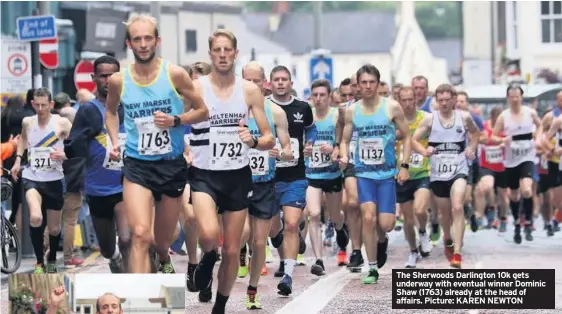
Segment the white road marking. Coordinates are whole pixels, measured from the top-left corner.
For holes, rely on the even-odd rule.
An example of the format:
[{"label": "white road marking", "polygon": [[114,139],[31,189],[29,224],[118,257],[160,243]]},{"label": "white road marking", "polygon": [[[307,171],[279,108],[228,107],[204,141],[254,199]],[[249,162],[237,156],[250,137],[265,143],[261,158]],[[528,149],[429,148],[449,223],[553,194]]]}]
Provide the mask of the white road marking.
[{"label": "white road marking", "polygon": [[309,287],[302,293],[275,313],[280,314],[305,313],[310,314],[320,312],[347,284],[355,275],[346,268],[342,268],[315,283]]},{"label": "white road marking", "polygon": [[[305,313],[310,314],[319,313],[333,298],[337,296],[344,287],[348,284],[350,280],[357,277],[357,273],[352,273],[345,267],[321,279],[317,282],[310,286],[302,293],[275,313],[280,314]],[[397,235],[392,232],[388,232],[388,247],[397,239]],[[368,271],[368,265],[366,257],[366,253],[363,248],[363,255],[365,259],[365,264],[362,270],[363,273]]]}]

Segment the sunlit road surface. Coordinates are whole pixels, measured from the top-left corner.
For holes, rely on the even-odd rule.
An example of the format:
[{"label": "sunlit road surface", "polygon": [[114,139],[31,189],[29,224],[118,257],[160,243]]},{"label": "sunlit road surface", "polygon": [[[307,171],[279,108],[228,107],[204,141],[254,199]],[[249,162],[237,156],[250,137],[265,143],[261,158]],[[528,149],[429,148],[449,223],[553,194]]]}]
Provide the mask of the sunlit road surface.
[{"label": "sunlit road surface", "polygon": [[[274,249],[274,262],[267,264],[269,274],[261,278],[258,290],[263,310],[253,311],[259,313],[303,313],[342,314],[375,313],[402,313],[437,314],[454,313],[483,314],[524,313],[562,313],[562,232],[558,232],[554,237],[548,238],[542,228],[542,222],[536,222],[537,229],[534,233],[534,241],[516,245],[512,239],[512,226],[503,235],[494,230],[466,231],[463,261],[463,269],[499,269],[503,268],[522,269],[534,269],[547,268],[556,270],[556,310],[392,310],[391,272],[392,268],[403,268],[409,251],[402,231],[390,233],[389,257],[387,263],[380,271],[380,278],[376,285],[363,285],[360,280],[368,269],[363,268],[363,273],[351,273],[344,267],[337,267],[335,252],[330,248],[324,248],[326,272],[326,276],[318,277],[310,273],[310,267],[315,260],[309,242],[305,256],[306,266],[296,266],[293,277],[293,295],[288,298],[278,297],[276,286],[281,278],[274,278],[273,274],[278,266],[277,256]],[[238,278],[228,302],[226,313],[248,313],[245,307],[245,295],[250,275],[245,278]],[[210,314],[217,287],[216,274],[220,264],[216,263],[213,287],[213,300],[209,303],[200,303],[197,298],[197,293],[186,292],[186,313],[193,314],[197,313]],[[107,262],[97,252],[86,258],[85,266],[64,271],[78,273],[109,273]],[[432,252],[431,256],[418,262],[418,268],[429,269],[449,269],[449,265],[443,253],[443,245],[440,241]],[[187,266],[187,256],[174,255],[172,259],[177,273],[185,273]],[[2,314],[7,313],[8,286],[6,276],[2,276]]]}]

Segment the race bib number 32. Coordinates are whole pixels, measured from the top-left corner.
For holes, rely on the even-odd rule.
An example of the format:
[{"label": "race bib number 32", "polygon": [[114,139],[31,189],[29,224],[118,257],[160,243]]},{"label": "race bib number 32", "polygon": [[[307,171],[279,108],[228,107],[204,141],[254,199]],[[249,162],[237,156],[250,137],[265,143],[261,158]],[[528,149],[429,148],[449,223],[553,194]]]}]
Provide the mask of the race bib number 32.
[{"label": "race bib number 32", "polygon": [[137,147],[139,154],[151,156],[154,155],[161,155],[169,153],[172,151],[171,138],[169,129],[161,129],[155,126],[153,117],[147,117],[143,118],[138,118],[134,120],[138,131],[138,145]]},{"label": "race bib number 32", "polygon": [[54,161],[50,159],[50,155],[53,150],[49,147],[36,147],[31,149],[31,166],[34,171],[40,171],[45,172],[56,171],[56,165]]},{"label": "race bib number 32", "polygon": [[384,146],[383,139],[379,138],[373,138],[371,139],[361,139],[359,142],[359,159],[363,164],[368,165],[379,165],[384,164],[385,160],[384,153]]},{"label": "race bib number 32", "polygon": [[254,149],[250,149],[248,154],[250,159],[250,165],[253,175],[257,176],[261,176],[266,175],[269,171],[269,151],[262,151]]}]

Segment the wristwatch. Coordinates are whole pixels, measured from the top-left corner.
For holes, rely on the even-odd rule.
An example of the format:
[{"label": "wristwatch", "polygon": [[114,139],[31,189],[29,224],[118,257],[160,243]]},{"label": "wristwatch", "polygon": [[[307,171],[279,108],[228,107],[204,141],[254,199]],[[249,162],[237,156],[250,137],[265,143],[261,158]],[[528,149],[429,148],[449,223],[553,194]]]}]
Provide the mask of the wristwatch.
[{"label": "wristwatch", "polygon": [[253,139],[254,143],[250,148],[255,149],[258,145],[259,141],[258,143],[258,138],[257,138],[254,136],[252,136],[252,141]]},{"label": "wristwatch", "polygon": [[181,124],[181,120],[179,116],[175,115],[174,118],[174,127],[176,127],[180,125]]},{"label": "wristwatch", "polygon": [[402,163],[400,166],[400,167],[405,169],[409,169],[409,164],[407,163]]}]

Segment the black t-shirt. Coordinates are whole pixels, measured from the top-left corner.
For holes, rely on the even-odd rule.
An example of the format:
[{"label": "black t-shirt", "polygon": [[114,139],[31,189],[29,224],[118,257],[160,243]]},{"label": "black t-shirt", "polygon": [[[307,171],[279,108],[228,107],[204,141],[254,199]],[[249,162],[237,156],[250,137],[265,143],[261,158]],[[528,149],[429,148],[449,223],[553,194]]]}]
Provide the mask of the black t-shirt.
[{"label": "black t-shirt", "polygon": [[269,99],[274,103],[278,105],[285,111],[288,122],[288,127],[290,138],[298,140],[299,148],[299,157],[297,165],[290,167],[276,168],[276,181],[285,182],[291,182],[306,179],[305,172],[304,158],[303,154],[304,146],[305,130],[314,124],[314,118],[310,105],[306,102],[293,98],[287,103],[281,103],[271,97]]}]

